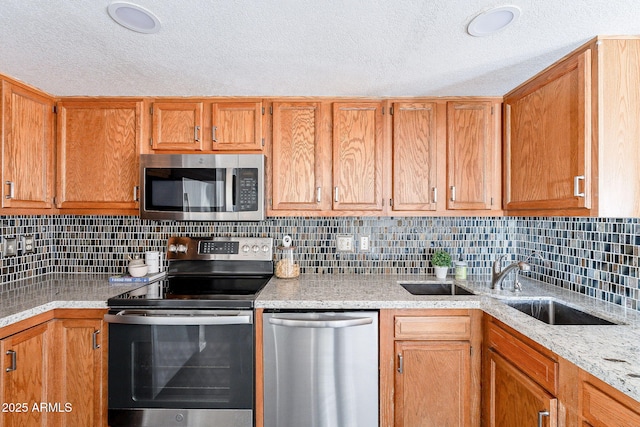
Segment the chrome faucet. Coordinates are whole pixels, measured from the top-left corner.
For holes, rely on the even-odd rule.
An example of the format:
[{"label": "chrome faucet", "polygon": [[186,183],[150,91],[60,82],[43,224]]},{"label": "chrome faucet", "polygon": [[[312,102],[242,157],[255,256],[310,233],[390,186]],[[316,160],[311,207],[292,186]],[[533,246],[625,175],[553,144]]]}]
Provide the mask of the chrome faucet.
[{"label": "chrome faucet", "polygon": [[491,289],[502,289],[502,283],[507,275],[513,270],[524,271],[530,271],[531,269],[530,264],[524,261],[516,261],[509,265],[504,269],[502,269],[502,260],[508,255],[503,255],[494,262],[492,270],[492,274]]}]

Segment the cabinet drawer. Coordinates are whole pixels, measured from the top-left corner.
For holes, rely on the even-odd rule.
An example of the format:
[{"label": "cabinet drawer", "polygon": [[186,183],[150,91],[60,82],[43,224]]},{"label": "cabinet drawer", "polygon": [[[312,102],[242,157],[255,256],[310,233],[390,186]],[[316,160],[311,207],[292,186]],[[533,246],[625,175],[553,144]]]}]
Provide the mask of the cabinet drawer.
[{"label": "cabinet drawer", "polygon": [[558,386],[558,363],[538,351],[521,340],[495,325],[490,324],[488,334],[488,346],[509,360],[522,371],[532,379],[542,386],[549,392],[556,395]]},{"label": "cabinet drawer", "polygon": [[588,383],[583,383],[583,404],[582,415],[586,421],[595,427],[615,426],[622,427],[635,427],[640,426],[640,414],[619,402],[599,389]]},{"label": "cabinet drawer", "polygon": [[394,335],[396,339],[437,340],[470,340],[471,336],[471,319],[467,316],[395,316],[395,328]]}]

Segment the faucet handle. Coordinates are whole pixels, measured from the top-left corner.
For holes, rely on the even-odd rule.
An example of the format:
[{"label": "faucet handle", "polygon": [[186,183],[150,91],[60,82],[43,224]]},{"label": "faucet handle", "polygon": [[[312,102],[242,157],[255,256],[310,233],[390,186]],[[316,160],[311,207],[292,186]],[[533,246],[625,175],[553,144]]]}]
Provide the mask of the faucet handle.
[{"label": "faucet handle", "polygon": [[502,263],[503,259],[507,256],[507,254],[503,254],[494,261],[493,266],[493,272],[496,274],[501,272],[502,268]]}]

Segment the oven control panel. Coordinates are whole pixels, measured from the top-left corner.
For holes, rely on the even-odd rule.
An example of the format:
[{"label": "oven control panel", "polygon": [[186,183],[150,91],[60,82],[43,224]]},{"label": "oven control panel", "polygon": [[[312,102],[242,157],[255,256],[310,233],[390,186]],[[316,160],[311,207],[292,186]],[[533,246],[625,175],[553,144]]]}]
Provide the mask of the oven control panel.
[{"label": "oven control panel", "polygon": [[273,258],[273,238],[227,237],[211,237],[211,238],[199,237],[195,238],[174,236],[169,238],[167,246],[167,260],[244,260],[271,261]]}]

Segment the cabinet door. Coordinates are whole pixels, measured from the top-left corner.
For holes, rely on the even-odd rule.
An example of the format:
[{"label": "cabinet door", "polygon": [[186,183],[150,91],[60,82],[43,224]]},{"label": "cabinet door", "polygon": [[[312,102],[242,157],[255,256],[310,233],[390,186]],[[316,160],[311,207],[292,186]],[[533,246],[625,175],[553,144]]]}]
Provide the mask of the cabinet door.
[{"label": "cabinet door", "polygon": [[3,427],[22,426],[36,426],[45,425],[47,418],[47,410],[40,411],[40,404],[49,402],[47,392],[47,381],[46,377],[47,365],[46,351],[48,343],[48,324],[43,324],[29,329],[4,339],[0,343],[2,362],[0,367],[2,376],[0,401],[5,405],[13,405],[0,412],[0,423]]},{"label": "cabinet door", "polygon": [[152,150],[203,151],[203,128],[202,124],[203,112],[203,104],[199,102],[177,103],[179,102],[154,102],[152,109]]},{"label": "cabinet door", "polygon": [[513,365],[493,351],[489,350],[489,386],[489,427],[536,426],[557,427],[557,399],[524,374]]},{"label": "cabinet door", "polygon": [[437,198],[436,175],[437,171],[436,158],[436,137],[437,133],[436,112],[436,103],[393,103],[393,211],[420,210],[435,210]]},{"label": "cabinet door", "polygon": [[213,151],[261,151],[263,147],[262,142],[262,102],[225,102],[212,104],[212,129],[211,133],[212,147]]},{"label": "cabinet door", "polygon": [[395,385],[395,427],[441,426],[471,426],[470,404],[472,383],[470,374],[471,370],[470,342],[406,341],[396,341],[395,345],[397,361]]},{"label": "cabinet door", "polygon": [[274,102],[273,107],[272,175],[272,210],[319,210],[329,207],[329,188],[323,188],[323,175],[329,172],[325,152],[327,148],[320,129],[320,103],[286,103]]},{"label": "cabinet door", "polygon": [[6,82],[2,82],[2,98],[4,113],[2,155],[3,186],[2,197],[2,208],[50,209],[53,205],[54,171],[54,126],[53,99]]},{"label": "cabinet door", "polygon": [[107,209],[116,210],[137,209],[137,187],[139,179],[139,168],[138,163],[141,138],[141,102],[131,101],[72,101],[59,103],[58,126],[58,207],[72,209]]},{"label": "cabinet door", "polygon": [[382,172],[383,164],[382,157],[384,153],[383,140],[382,103],[334,103],[333,111],[333,210],[349,210],[382,211]]},{"label": "cabinet door", "polygon": [[473,209],[478,210],[491,209],[493,157],[491,102],[447,102],[447,188],[448,192],[447,203],[447,209]]},{"label": "cabinet door", "polygon": [[72,405],[71,410],[67,412],[54,414],[52,422],[56,426],[106,426],[106,420],[103,411],[103,399],[107,399],[103,394],[102,380],[103,376],[103,349],[101,343],[107,341],[102,339],[103,324],[101,319],[62,319],[53,321],[53,329],[55,338],[55,372],[53,373],[55,389],[55,401],[62,402],[68,402]]},{"label": "cabinet door", "polygon": [[505,209],[543,209],[590,208],[591,200],[591,51],[587,50],[581,54],[567,60],[505,98],[505,194]]}]

